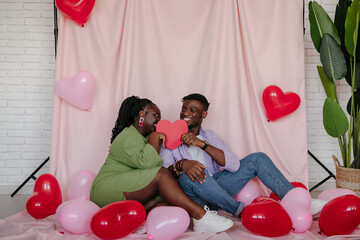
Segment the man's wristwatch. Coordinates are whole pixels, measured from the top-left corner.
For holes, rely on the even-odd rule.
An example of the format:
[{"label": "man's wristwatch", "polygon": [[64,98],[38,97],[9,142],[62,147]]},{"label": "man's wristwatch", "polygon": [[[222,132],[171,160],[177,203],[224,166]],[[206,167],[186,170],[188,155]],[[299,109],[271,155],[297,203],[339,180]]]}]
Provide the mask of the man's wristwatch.
[{"label": "man's wristwatch", "polygon": [[200,148],[203,150],[204,150],[209,146],[207,142],[205,140],[204,143],[205,143],[203,147]]}]

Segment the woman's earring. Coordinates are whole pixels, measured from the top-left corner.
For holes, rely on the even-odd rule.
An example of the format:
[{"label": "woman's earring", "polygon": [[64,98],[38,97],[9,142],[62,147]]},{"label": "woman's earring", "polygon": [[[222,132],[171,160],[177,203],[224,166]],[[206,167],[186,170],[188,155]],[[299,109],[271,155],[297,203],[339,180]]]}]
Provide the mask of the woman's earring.
[{"label": "woman's earring", "polygon": [[144,119],[145,118],[141,117],[139,119],[139,127],[142,127],[143,125]]}]

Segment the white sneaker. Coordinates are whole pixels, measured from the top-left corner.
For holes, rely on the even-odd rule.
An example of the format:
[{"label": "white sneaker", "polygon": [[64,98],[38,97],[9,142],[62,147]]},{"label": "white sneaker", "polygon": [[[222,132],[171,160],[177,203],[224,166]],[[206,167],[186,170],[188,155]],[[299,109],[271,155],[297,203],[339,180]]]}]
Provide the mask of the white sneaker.
[{"label": "white sneaker", "polygon": [[134,233],[139,234],[145,234],[147,232],[146,227],[146,221],[144,221],[143,224],[138,227],[134,232]]},{"label": "white sneaker", "polygon": [[206,211],[205,215],[199,220],[197,220],[193,218],[193,228],[194,232],[220,232],[225,231],[233,226],[233,221],[224,217],[217,215],[217,211],[210,211],[208,207],[204,205],[204,208]]},{"label": "white sneaker", "polygon": [[317,199],[312,199],[311,202],[311,214],[314,215],[315,215],[321,212],[323,208],[326,204],[328,201]]}]

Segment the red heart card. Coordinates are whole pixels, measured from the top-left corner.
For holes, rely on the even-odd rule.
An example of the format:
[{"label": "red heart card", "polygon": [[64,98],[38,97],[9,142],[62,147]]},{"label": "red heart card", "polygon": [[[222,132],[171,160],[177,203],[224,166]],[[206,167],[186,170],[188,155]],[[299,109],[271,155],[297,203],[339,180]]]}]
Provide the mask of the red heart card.
[{"label": "red heart card", "polygon": [[177,120],[172,123],[168,120],[161,120],[157,123],[156,130],[157,132],[161,132],[165,134],[166,138],[165,146],[170,149],[172,150],[176,148],[181,145],[181,136],[186,133],[188,132],[188,128],[187,123],[183,120],[178,119],[180,120]]}]

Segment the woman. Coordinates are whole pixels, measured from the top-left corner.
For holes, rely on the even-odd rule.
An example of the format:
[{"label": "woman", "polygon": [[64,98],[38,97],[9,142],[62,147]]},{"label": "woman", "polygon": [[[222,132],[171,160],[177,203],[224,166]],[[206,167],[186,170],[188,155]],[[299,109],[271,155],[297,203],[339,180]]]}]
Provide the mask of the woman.
[{"label": "woman", "polygon": [[131,96],[124,100],[119,111],[118,118],[112,131],[111,145],[109,153],[105,163],[100,170],[93,183],[90,195],[90,199],[101,207],[113,202],[125,200],[135,200],[144,204],[160,194],[164,200],[156,205],[172,205],[184,208],[193,218],[194,231],[199,232],[216,232],[225,231],[233,225],[232,221],[221,216],[216,215],[215,211],[209,211],[207,207],[202,208],[192,201],[181,189],[174,178],[168,170],[161,166],[163,162],[159,155],[160,145],[165,143],[165,136],[163,133],[155,132],[157,123],[161,118],[161,114],[158,107],[148,99],[141,99],[136,96]]}]

